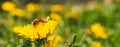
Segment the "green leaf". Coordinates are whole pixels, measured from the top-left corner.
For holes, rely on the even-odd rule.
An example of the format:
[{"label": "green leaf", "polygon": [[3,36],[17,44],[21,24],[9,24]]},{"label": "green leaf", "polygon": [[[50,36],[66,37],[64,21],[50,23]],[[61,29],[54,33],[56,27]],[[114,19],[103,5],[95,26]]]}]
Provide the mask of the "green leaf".
[{"label": "green leaf", "polygon": [[21,46],[24,47],[31,47],[32,45],[30,41],[28,40]]}]

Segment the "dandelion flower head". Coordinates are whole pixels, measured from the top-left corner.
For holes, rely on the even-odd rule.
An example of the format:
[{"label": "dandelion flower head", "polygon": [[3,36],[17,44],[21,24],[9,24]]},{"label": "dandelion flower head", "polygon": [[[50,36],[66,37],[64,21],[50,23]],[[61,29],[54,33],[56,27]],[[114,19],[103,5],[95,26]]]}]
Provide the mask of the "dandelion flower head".
[{"label": "dandelion flower head", "polygon": [[57,21],[61,21],[62,19],[61,20],[61,15],[60,15],[56,13],[52,13],[50,14],[51,18],[52,18]]},{"label": "dandelion flower head", "polygon": [[102,26],[100,25],[102,24],[97,23],[93,23],[95,24],[91,25],[91,29],[96,38],[108,39],[107,38],[107,36],[105,32],[105,28]]},{"label": "dandelion flower head", "polygon": [[61,5],[59,4],[55,4],[51,6],[51,11],[54,12],[62,12],[64,9],[65,8]]},{"label": "dandelion flower head", "polygon": [[35,41],[37,39],[42,39],[48,37],[48,35],[52,34],[54,32],[58,25],[58,22],[53,20],[49,19],[49,17],[45,18],[47,19],[43,19],[46,21],[42,21],[42,19],[40,20],[41,19],[37,19],[33,22],[32,23],[25,26],[24,27],[20,26],[14,27],[13,30],[17,35],[18,33],[18,35],[31,40],[31,41]]},{"label": "dandelion flower head", "polygon": [[26,9],[28,12],[32,12],[40,10],[40,4],[34,3],[29,3],[26,5]]},{"label": "dandelion flower head", "polygon": [[9,11],[7,12],[11,11],[16,7],[14,3],[9,1],[4,2],[1,6],[1,8],[5,11]]},{"label": "dandelion flower head", "polygon": [[99,42],[92,42],[92,47],[102,47],[102,44]]},{"label": "dandelion flower head", "polygon": [[16,8],[11,11],[10,12],[11,15],[14,16],[23,17],[25,13],[24,12],[23,10],[19,8]]},{"label": "dandelion flower head", "polygon": [[49,41],[45,43],[46,44],[42,46],[46,47],[57,47],[55,46],[59,43],[57,42],[62,42],[62,37],[58,35],[52,35],[48,37],[48,39]]}]

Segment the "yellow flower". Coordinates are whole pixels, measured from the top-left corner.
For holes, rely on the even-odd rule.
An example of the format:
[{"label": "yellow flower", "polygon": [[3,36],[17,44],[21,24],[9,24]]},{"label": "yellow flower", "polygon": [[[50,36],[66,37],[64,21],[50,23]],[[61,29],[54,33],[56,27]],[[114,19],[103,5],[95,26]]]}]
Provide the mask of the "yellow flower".
[{"label": "yellow flower", "polygon": [[102,47],[102,44],[99,42],[92,42],[92,47]]},{"label": "yellow flower", "polygon": [[1,6],[4,11],[11,11],[16,7],[14,3],[12,2],[6,1],[8,2],[4,2]]},{"label": "yellow flower", "polygon": [[61,5],[59,4],[55,4],[51,6],[51,11],[54,12],[62,12],[64,9],[65,8]]},{"label": "yellow flower", "polygon": [[50,15],[52,19],[53,19],[60,22],[62,20],[60,15],[56,13],[51,13]]},{"label": "yellow flower", "polygon": [[40,4],[34,3],[30,3],[26,5],[26,9],[28,12],[32,12],[40,10]]},{"label": "yellow flower", "polygon": [[43,47],[56,47],[57,43],[62,41],[62,38],[58,35],[51,35],[53,36],[49,36],[48,39],[49,41],[44,44]]},{"label": "yellow flower", "polygon": [[104,27],[102,26],[98,23],[93,23],[95,24],[91,25],[91,29],[96,38],[98,38],[107,39],[107,35],[106,35]]},{"label": "yellow flower", "polygon": [[14,16],[23,17],[25,13],[24,12],[23,10],[19,8],[16,8],[11,11],[10,12],[11,15]]},{"label": "yellow flower", "polygon": [[[50,20],[48,16],[46,19],[37,19],[33,22],[31,23],[33,24],[29,24],[23,27],[19,26],[18,27],[14,27],[13,30],[17,35],[18,33],[18,35],[31,40],[31,41],[35,41],[37,39],[41,39],[45,38],[49,35],[52,34],[57,27],[58,26],[58,22],[53,20]],[[44,22],[44,20],[45,20],[45,21]]]}]

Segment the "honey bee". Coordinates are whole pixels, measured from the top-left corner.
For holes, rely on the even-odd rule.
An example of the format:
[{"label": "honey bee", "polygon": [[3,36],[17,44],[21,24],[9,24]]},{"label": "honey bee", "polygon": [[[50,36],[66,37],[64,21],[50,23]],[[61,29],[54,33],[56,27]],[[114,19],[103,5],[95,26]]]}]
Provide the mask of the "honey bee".
[{"label": "honey bee", "polygon": [[38,18],[34,20],[33,23],[34,26],[38,25],[39,22],[45,23],[47,21],[43,18]]}]

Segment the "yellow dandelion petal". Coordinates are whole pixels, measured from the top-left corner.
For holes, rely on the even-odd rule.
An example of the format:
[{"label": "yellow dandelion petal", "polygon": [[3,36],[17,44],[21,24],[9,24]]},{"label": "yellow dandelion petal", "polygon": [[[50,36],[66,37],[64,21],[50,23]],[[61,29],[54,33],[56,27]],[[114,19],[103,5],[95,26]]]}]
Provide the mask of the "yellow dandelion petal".
[{"label": "yellow dandelion petal", "polygon": [[25,37],[23,38],[30,39],[32,41],[33,41],[37,38],[38,38],[37,32],[35,32],[35,30],[33,26],[32,25],[28,25],[23,27],[18,26],[14,27],[13,30],[14,32],[20,36]]},{"label": "yellow dandelion petal", "polygon": [[38,38],[38,35],[33,25],[26,25],[28,26],[24,26],[24,32],[28,39],[29,37],[32,41]]},{"label": "yellow dandelion petal", "polygon": [[[57,28],[58,25],[58,22],[54,21],[54,20],[50,20],[48,19],[48,21],[44,23],[39,23],[37,27],[37,31],[39,34],[42,34],[42,35],[40,35],[41,38],[46,38],[47,37],[47,35],[52,34],[55,30]],[[48,17],[49,18],[49,17]],[[39,29],[39,30],[38,30]]]},{"label": "yellow dandelion petal", "polygon": [[11,11],[16,7],[14,3],[12,2],[6,1],[8,2],[4,2],[1,7],[4,11],[9,11],[7,12]]},{"label": "yellow dandelion petal", "polygon": [[53,40],[58,41],[62,41],[62,37],[58,35],[52,35],[48,37],[48,40],[52,40],[53,42]]},{"label": "yellow dandelion petal", "polygon": [[21,29],[22,31],[23,28],[21,26],[17,26],[13,28],[13,30],[15,33],[19,33]]},{"label": "yellow dandelion petal", "polygon": [[49,17],[47,17],[46,20],[47,21],[51,18]]}]

